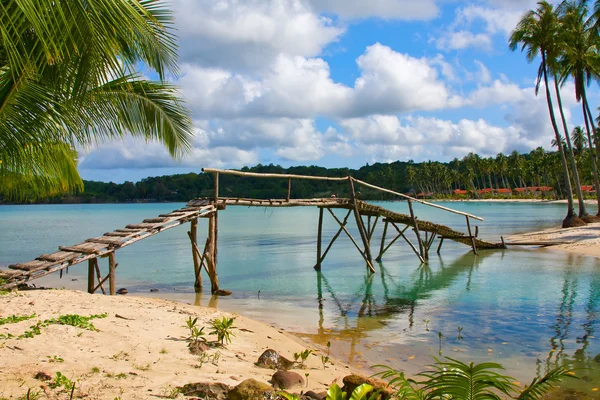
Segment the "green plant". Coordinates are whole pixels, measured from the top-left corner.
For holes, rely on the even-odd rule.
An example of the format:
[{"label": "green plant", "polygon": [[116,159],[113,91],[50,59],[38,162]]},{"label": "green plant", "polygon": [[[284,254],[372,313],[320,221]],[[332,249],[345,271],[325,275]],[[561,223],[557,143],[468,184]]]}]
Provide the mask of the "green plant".
[{"label": "green plant", "polygon": [[166,348],[162,348],[159,353],[162,354],[168,354],[168,350],[167,352]]},{"label": "green plant", "polygon": [[134,365],[134,369],[135,368],[141,371],[149,371],[151,369],[151,365],[148,363],[145,365]]},{"label": "green plant", "polygon": [[368,400],[374,400],[378,398],[380,392],[375,392],[368,397],[369,393],[373,391],[373,387],[371,385],[364,383],[359,386],[351,393],[349,398],[346,397],[346,394],[336,383],[329,387],[327,394],[326,400]]},{"label": "green plant", "polygon": [[94,367],[91,369],[91,373],[95,374],[100,372],[100,369],[98,367]]},{"label": "green plant", "polygon": [[46,356],[46,359],[47,357],[49,363],[63,363],[64,361],[64,359],[55,355],[53,356]]},{"label": "green plant", "polygon": [[173,387],[167,384],[163,387],[162,392],[162,396],[166,398],[173,399],[177,397],[180,392],[180,391],[177,387]]},{"label": "green plant", "polygon": [[117,353],[110,357],[111,359],[116,361],[118,360],[122,360],[126,359],[129,355],[127,352],[121,351]]},{"label": "green plant", "polygon": [[217,367],[221,354],[218,350],[216,353],[212,354],[202,353],[199,357],[199,364],[194,366],[194,368],[202,368],[202,367],[205,363],[210,362]]},{"label": "green plant", "polygon": [[327,343],[327,353],[325,356],[323,355],[320,356],[322,364],[324,369],[326,368],[326,363],[329,362],[329,357],[330,353],[331,343],[329,340]]},{"label": "green plant", "polygon": [[129,376],[128,375],[124,373],[120,373],[115,375],[115,379],[125,379]]},{"label": "green plant", "polygon": [[[51,324],[68,325],[88,330],[98,331],[93,324],[88,321],[98,318],[105,318],[108,314],[91,315],[86,317],[72,314],[60,316],[58,318],[48,319],[43,321],[39,321],[34,325],[30,326],[29,330],[25,331],[23,334],[16,336],[17,339],[32,338],[41,334],[41,329],[46,327]],[[0,339],[8,339],[15,338],[15,336],[9,333],[7,334],[0,334]]]},{"label": "green plant", "polygon": [[442,333],[443,332],[438,332],[439,344],[439,348],[438,352],[440,356],[442,353],[442,340],[446,338],[445,337]]},{"label": "green plant", "polygon": [[55,378],[53,380],[49,385],[53,388],[63,387],[67,392],[68,391],[72,390],[74,387],[75,383],[60,372],[56,372]]},{"label": "green plant", "polygon": [[304,368],[306,360],[313,351],[311,350],[305,349],[305,350],[299,353],[294,353],[294,361],[297,362],[299,358],[301,360],[300,365],[301,368]]},{"label": "green plant", "polygon": [[185,321],[186,323],[186,325],[181,327],[187,328],[190,332],[189,338],[190,337],[191,339],[193,332],[193,330],[197,324],[198,318],[192,318],[191,316]]},{"label": "green plant", "polygon": [[430,320],[427,319],[422,321],[425,323],[425,327],[426,331],[429,331],[428,325],[430,321]]},{"label": "green plant", "polygon": [[0,318],[0,326],[3,325],[8,324],[19,323],[18,322],[34,318],[37,315],[34,313],[35,314],[21,316],[13,315],[4,318]]},{"label": "green plant", "polygon": [[205,335],[203,331],[204,329],[204,327],[203,327],[199,329],[197,327],[193,327],[191,333],[191,337],[192,341],[196,342],[201,341],[206,342],[206,338],[202,337]]},{"label": "green plant", "polygon": [[384,379],[389,379],[389,384],[395,391],[398,398],[410,400],[448,399],[481,400],[500,400],[499,393],[520,400],[532,400],[539,399],[555,387],[565,378],[573,378],[565,368],[559,367],[548,372],[545,376],[534,378],[529,386],[519,393],[512,377],[500,374],[497,370],[505,370],[500,364],[495,363],[467,364],[451,358],[447,358],[443,362],[434,357],[435,361],[428,371],[422,372],[416,375],[427,379],[421,382],[405,377],[404,373],[395,370],[385,365],[377,365],[372,368],[382,368],[384,371],[374,374]]},{"label": "green plant", "polygon": [[234,318],[228,318],[224,317],[220,320],[218,319],[214,319],[211,324],[213,329],[209,334],[217,334],[217,340],[222,345],[231,343],[231,339],[230,336],[235,336],[231,330],[237,328],[233,326]]},{"label": "green plant", "polygon": [[462,327],[458,326],[458,335],[457,340],[462,340],[463,338],[461,334],[461,333],[463,329]]}]

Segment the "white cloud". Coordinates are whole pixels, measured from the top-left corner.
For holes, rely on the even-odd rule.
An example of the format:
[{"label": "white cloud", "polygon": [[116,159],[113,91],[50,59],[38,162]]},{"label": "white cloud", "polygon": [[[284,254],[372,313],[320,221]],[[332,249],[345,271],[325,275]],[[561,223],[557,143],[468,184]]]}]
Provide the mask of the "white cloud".
[{"label": "white cloud", "polygon": [[222,68],[237,71],[253,71],[268,67],[277,56],[282,53],[307,57],[318,56],[326,45],[337,40],[344,31],[343,27],[335,26],[331,20],[316,14],[304,0],[172,0],[180,42],[180,55],[183,62],[192,63],[205,67]]},{"label": "white cloud", "polygon": [[334,13],[346,18],[355,18],[378,17],[384,19],[411,20],[428,20],[438,16],[439,10],[435,0],[372,0],[368,1],[362,0],[309,0],[316,10]]},{"label": "white cloud", "polygon": [[477,77],[477,82],[482,83],[489,83],[491,80],[491,74],[487,67],[480,61],[478,60],[474,60],[474,62],[478,68]]},{"label": "white cloud", "polygon": [[439,78],[438,67],[446,77],[453,73],[451,67],[438,56],[434,58],[417,58],[397,52],[388,47],[377,43],[367,48],[364,54],[357,59],[360,75],[353,87],[334,82],[330,75],[329,65],[322,59],[297,56],[279,55],[271,67],[254,80],[242,74],[235,74],[222,70],[200,68],[185,63],[183,69],[185,74],[181,81],[182,90],[195,117],[199,119],[218,118],[266,117],[285,118],[314,118],[318,116],[325,116],[333,118],[362,116],[374,113],[389,114],[404,113],[422,110],[434,110],[461,106],[462,99],[452,94],[450,88]]},{"label": "white cloud", "polygon": [[475,34],[468,31],[462,30],[455,32],[450,32],[445,34],[436,41],[437,48],[445,50],[461,50],[472,47],[490,51],[492,44],[491,38],[486,34],[481,33]]}]

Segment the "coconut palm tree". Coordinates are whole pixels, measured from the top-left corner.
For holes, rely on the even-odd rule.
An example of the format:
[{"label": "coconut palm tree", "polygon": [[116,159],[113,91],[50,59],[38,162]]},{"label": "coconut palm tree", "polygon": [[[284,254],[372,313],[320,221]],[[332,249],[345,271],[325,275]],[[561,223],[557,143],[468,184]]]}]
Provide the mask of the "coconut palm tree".
[{"label": "coconut palm tree", "polygon": [[[548,58],[553,59],[557,53],[556,42],[559,22],[552,5],[545,1],[540,1],[536,10],[531,10],[524,15],[511,35],[509,42],[510,49],[514,51],[521,45],[521,51],[527,51],[527,61],[532,62],[538,55],[542,58],[538,71],[536,90],[536,95],[543,80],[544,83],[547,103],[551,121],[557,143],[561,143],[562,141],[555,117],[553,104],[549,86],[549,67]],[[567,214],[563,222],[563,227],[578,226],[586,223],[574,215],[573,195],[569,171],[564,149],[559,146],[567,194],[568,206]]]},{"label": "coconut palm tree", "polygon": [[585,134],[581,126],[576,126],[573,130],[571,134],[571,139],[573,143],[574,148],[577,150],[578,154],[582,154],[586,145],[586,139]]},{"label": "coconut palm tree", "polygon": [[[593,124],[586,93],[586,88],[598,72],[600,65],[600,56],[598,52],[598,38],[593,27],[592,19],[588,18],[588,12],[587,3],[580,1],[564,1],[558,8],[562,25],[561,35],[563,39],[562,54],[560,58],[560,64],[563,84],[568,77],[572,77],[574,82],[576,99],[581,102],[589,145],[592,168],[598,203],[598,216],[600,216],[600,184],[598,176],[597,162],[600,153],[594,154],[594,144],[592,140],[592,133],[594,126],[590,131],[590,124]],[[600,151],[597,147],[596,152]]]},{"label": "coconut palm tree", "polygon": [[[166,82],[169,74],[177,75],[175,38],[170,28],[172,23],[171,15],[162,0],[127,0],[115,1],[93,0],[37,0],[31,1],[1,1],[0,6],[0,194],[7,196],[22,196],[26,194],[42,194],[81,189],[82,182],[77,171],[76,147],[89,147],[101,140],[120,138],[127,134],[162,142],[173,157],[180,157],[191,147],[192,123],[175,87]],[[135,67],[141,63],[156,73],[157,81],[144,80]]]}]

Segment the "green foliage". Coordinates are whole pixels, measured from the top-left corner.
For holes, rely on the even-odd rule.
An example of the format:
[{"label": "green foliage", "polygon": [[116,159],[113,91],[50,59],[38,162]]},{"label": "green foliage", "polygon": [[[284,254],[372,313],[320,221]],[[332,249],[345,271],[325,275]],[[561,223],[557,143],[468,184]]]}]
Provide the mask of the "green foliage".
[{"label": "green foliage", "polygon": [[198,319],[196,316],[196,318],[192,318],[190,315],[186,321],[186,325],[182,327],[187,327],[187,328],[190,332],[190,337],[192,337],[193,331],[197,323]]},{"label": "green foliage", "polygon": [[[378,392],[373,393],[371,396],[367,396],[373,391],[373,387],[371,385],[364,383],[356,388],[351,394],[348,400],[374,400],[378,398],[379,394]],[[338,385],[334,383],[328,390],[326,400],[346,400],[346,394]]]},{"label": "green foliage", "polygon": [[48,385],[53,388],[57,388],[61,387],[68,391],[72,390],[75,384],[72,380],[68,378],[60,372],[56,372],[56,375],[52,382]]},{"label": "green foliage", "polygon": [[64,361],[64,359],[55,355],[51,356],[46,356],[46,359],[47,357],[49,363],[63,363]]},{"label": "green foliage", "polygon": [[536,377],[532,380],[531,384],[526,387],[517,398],[520,400],[535,400],[541,398],[559,384],[565,377],[574,379],[578,379],[568,373],[571,372],[562,367],[558,367],[550,371],[542,377]]},{"label": "green foliage", "polygon": [[306,349],[301,352],[297,353],[294,353],[294,362],[298,362],[299,358],[301,360],[300,365],[301,368],[304,368],[306,360],[307,360],[310,355],[314,351],[307,349]]},{"label": "green foliage", "polygon": [[0,326],[3,325],[8,324],[19,323],[18,322],[34,318],[37,315],[34,313],[35,314],[21,316],[13,315],[4,318],[0,318]]},{"label": "green foliage", "polygon": [[43,321],[39,321],[22,334],[17,336],[9,333],[5,334],[0,334],[0,339],[10,339],[15,338],[19,339],[32,338],[41,334],[41,329],[53,324],[68,325],[87,330],[98,331],[93,324],[88,321],[99,318],[105,318],[108,314],[91,315],[87,317],[73,314],[67,314],[69,315],[64,315],[57,318],[48,319]]},{"label": "green foliage", "polygon": [[199,357],[199,364],[194,366],[196,368],[201,369],[204,364],[209,362],[216,366],[218,365],[220,359],[221,353],[218,351],[212,354],[202,353]]},{"label": "green foliage", "polygon": [[220,320],[216,318],[212,321],[211,325],[213,330],[209,334],[213,335],[217,334],[217,341],[223,345],[231,343],[231,337],[236,335],[231,331],[236,328],[233,324],[234,322],[234,318],[229,318],[223,317]]}]

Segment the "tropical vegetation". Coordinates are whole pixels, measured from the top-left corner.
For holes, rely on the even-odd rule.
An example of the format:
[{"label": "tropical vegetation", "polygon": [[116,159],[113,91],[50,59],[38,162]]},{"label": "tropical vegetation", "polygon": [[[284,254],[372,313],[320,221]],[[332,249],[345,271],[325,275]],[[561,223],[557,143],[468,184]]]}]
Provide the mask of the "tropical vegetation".
[{"label": "tropical vegetation", "polygon": [[[172,17],[162,0],[38,0],[34,1],[0,1],[0,194],[6,197],[19,198],[82,190],[83,184],[77,170],[77,151],[103,140],[121,138],[126,134],[163,143],[174,157],[181,157],[191,147],[192,123],[175,87],[167,83],[167,77],[177,74],[177,47],[172,28]],[[157,81],[145,79],[138,70],[139,64],[148,68],[144,73],[156,75]]]},{"label": "tropical vegetation", "polygon": [[[600,216],[600,188],[598,180],[598,169],[600,165],[600,151],[597,140],[592,138],[596,128],[586,92],[586,87],[594,80],[600,78],[600,63],[598,27],[600,26],[600,0],[595,1],[594,12],[590,13],[587,0],[565,0],[556,7],[546,1],[540,1],[536,9],[531,10],[524,15],[512,33],[509,42],[510,50],[519,49],[526,52],[527,61],[532,62],[539,57],[541,61],[539,65],[535,90],[537,95],[542,83],[555,138],[554,142],[558,147],[568,202],[567,214],[563,222],[563,227],[580,225],[590,222],[597,221]],[[588,143],[590,160],[595,190],[598,202],[598,216],[590,216],[583,201],[580,176],[562,102],[561,89],[568,80],[574,83],[576,100],[581,103]],[[578,216],[574,214],[574,202],[572,185],[577,193],[579,210]],[[560,117],[560,123],[557,122],[556,109]]]}]

